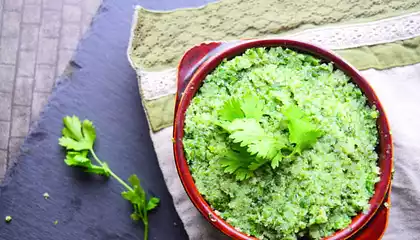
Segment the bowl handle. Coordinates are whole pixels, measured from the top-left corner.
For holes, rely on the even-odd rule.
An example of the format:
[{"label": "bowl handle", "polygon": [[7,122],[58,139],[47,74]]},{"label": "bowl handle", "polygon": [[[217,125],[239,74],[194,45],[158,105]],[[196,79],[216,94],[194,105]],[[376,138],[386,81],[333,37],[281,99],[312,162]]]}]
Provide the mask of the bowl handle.
[{"label": "bowl handle", "polygon": [[178,66],[177,79],[177,83],[176,102],[175,106],[177,107],[181,97],[193,74],[200,66],[204,61],[208,59],[217,48],[224,44],[221,42],[209,42],[203,43],[195,46],[186,51],[183,56]]}]

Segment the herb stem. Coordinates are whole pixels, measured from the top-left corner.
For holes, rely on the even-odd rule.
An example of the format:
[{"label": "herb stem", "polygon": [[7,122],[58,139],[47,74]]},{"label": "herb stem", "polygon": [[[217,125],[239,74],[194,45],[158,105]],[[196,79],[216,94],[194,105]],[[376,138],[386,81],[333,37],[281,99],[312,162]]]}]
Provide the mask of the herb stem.
[{"label": "herb stem", "polygon": [[[132,187],[131,187],[119,177],[111,170],[109,168],[109,171],[110,175],[114,178],[129,191],[133,191]],[[100,167],[104,167],[104,162],[101,161],[97,156],[92,148],[91,147],[90,151],[92,155],[96,162],[102,166]]]},{"label": "herb stem", "polygon": [[115,174],[111,171],[110,172],[111,176],[117,180],[120,184],[124,186],[127,190],[132,191],[133,191],[132,187],[131,187],[120,178]]},{"label": "herb stem", "polygon": [[97,156],[92,148],[90,148],[90,152],[94,158],[96,162],[97,161],[102,167],[103,165],[102,161],[97,157]]},{"label": "herb stem", "polygon": [[146,216],[146,219],[143,220],[145,232],[144,230],[144,240],[147,240],[148,238],[148,231],[149,227],[148,226],[148,221]]}]

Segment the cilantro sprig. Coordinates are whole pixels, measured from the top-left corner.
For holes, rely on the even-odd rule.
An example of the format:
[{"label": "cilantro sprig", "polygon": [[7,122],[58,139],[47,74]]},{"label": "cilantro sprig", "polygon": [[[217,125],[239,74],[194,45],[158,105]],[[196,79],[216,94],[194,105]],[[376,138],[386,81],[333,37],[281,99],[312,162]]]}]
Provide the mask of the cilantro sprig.
[{"label": "cilantro sprig", "polygon": [[[96,132],[93,123],[87,119],[81,122],[79,118],[75,116],[67,116],[63,118],[64,127],[62,130],[62,136],[59,140],[60,145],[66,148],[67,152],[64,162],[69,166],[82,168],[87,172],[105,176],[106,177],[111,177],[118,181],[125,189],[121,194],[123,198],[130,202],[133,207],[133,212],[130,217],[135,221],[141,220],[145,226],[144,239],[147,240],[148,236],[149,223],[148,220],[148,212],[157,207],[159,203],[159,198],[153,197],[147,199],[146,193],[141,186],[139,178],[134,174],[130,176],[127,183],[114,173],[109,167],[107,163],[99,159],[93,148],[96,137]],[[89,158],[89,154],[93,157],[95,163]]]},{"label": "cilantro sprig", "polygon": [[[270,133],[265,131],[261,125],[260,122],[264,114],[265,102],[252,93],[248,93],[241,99],[234,97],[227,100],[219,112],[219,120],[217,124],[229,133],[228,138],[234,144],[238,144],[243,149],[230,149],[221,161],[221,165],[226,173],[234,174],[237,180],[243,180],[253,176],[253,172],[264,164],[269,163],[273,169],[278,168],[283,158],[289,158],[297,154],[302,154],[303,151],[312,147],[323,134],[321,130],[317,128],[298,106],[294,104],[283,106],[281,113],[283,114],[287,123],[288,137],[280,132],[276,133]],[[289,155],[283,152],[291,152]]]},{"label": "cilantro sprig", "polygon": [[288,121],[289,139],[290,142],[296,144],[292,154],[295,153],[301,154],[303,150],[310,148],[317,142],[318,138],[322,136],[323,132],[314,125],[309,118],[305,116],[304,112],[295,105],[291,105],[286,108],[282,112],[286,117]]}]

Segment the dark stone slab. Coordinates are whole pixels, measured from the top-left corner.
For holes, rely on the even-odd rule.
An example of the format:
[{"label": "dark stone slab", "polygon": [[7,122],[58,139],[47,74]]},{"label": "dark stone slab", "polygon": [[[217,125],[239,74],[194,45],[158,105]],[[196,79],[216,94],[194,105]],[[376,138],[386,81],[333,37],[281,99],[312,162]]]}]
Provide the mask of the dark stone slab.
[{"label": "dark stone slab", "polygon": [[[172,199],[163,180],[149,135],[149,130],[139,95],[135,73],[130,67],[126,57],[126,51],[134,5],[139,4],[150,9],[159,9],[163,10],[189,6],[200,6],[208,1],[202,0],[167,0],[163,1],[105,0],[95,18],[91,28],[79,45],[78,50],[71,64],[72,68],[71,74],[62,77],[37,125],[26,139],[17,162],[9,171],[0,189],[0,240],[74,240],[115,239],[143,239],[143,227],[141,223],[133,223],[129,217],[131,210],[130,204],[120,197],[120,193],[123,189],[115,180],[92,176],[75,169],[67,167],[63,162],[65,153],[57,144],[62,126],[62,118],[66,115],[74,115],[92,120],[96,126],[98,138],[95,148],[100,158],[107,161],[113,171],[125,179],[133,173],[138,175],[146,192],[161,198],[161,205],[150,214],[150,232],[149,239],[188,239],[182,224],[174,208]],[[7,225],[3,220],[6,215],[11,215],[14,219]],[[46,200],[43,196],[43,192],[48,192],[51,197]]]}]

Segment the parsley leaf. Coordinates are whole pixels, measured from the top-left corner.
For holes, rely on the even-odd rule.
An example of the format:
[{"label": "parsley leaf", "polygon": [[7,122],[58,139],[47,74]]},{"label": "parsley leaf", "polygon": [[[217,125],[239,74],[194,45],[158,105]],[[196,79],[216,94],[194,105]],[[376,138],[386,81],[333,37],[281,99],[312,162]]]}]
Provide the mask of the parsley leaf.
[{"label": "parsley leaf", "polygon": [[[255,94],[247,93],[242,99],[232,98],[226,101],[219,113],[220,117],[216,124],[229,133],[228,138],[247,151],[229,152],[220,162],[226,173],[235,174],[237,180],[243,180],[252,177],[254,171],[263,165],[269,162],[273,169],[279,167],[280,163],[284,158],[293,156],[295,153],[300,154],[305,150],[313,146],[322,135],[322,131],[316,127],[300,108],[296,105],[292,104],[282,109],[282,114],[287,118],[287,126],[289,133],[288,140],[284,134],[269,133],[265,132],[259,121],[261,120],[264,112],[264,101],[259,99]],[[293,150],[290,155],[285,155],[281,152],[284,149]],[[295,146],[291,149],[290,143]]]},{"label": "parsley leaf", "polygon": [[220,161],[225,173],[234,174],[235,174],[236,180],[244,180],[254,176],[253,172],[249,167],[253,160],[249,154],[245,151],[242,149],[238,151],[228,151]]},{"label": "parsley leaf", "polygon": [[93,164],[89,158],[87,156],[88,152],[89,151],[85,150],[79,152],[71,151],[67,152],[66,157],[67,158],[63,161],[69,166],[76,167],[80,167],[84,169],[85,172],[88,172],[106,176],[109,177],[110,175],[110,170],[108,166],[104,161],[101,166]]},{"label": "parsley leaf", "polygon": [[137,176],[133,174],[129,178],[128,180],[131,185],[131,189],[128,190],[121,193],[122,197],[127,200],[131,202],[133,206],[133,213],[129,216],[131,216],[132,220],[137,221],[142,220],[145,227],[145,239],[147,239],[148,231],[148,212],[157,207],[160,201],[158,198],[152,197],[148,200],[147,200],[145,191],[143,189],[140,184],[140,181]]},{"label": "parsley leaf", "polygon": [[309,119],[305,117],[304,113],[295,105],[291,105],[284,109],[283,113],[288,120],[289,137],[289,141],[296,144],[294,152],[301,154],[303,150],[307,149],[313,146],[317,142],[318,138],[323,135],[322,131],[315,126]]},{"label": "parsley leaf", "polygon": [[136,205],[134,208],[134,210],[133,214],[140,218],[140,219],[144,219],[143,213],[153,209],[157,206],[160,200],[154,197],[150,198],[147,202],[146,197],[146,195],[143,189],[140,184],[140,181],[136,175],[131,175],[128,180],[132,187],[132,190],[125,191],[121,193],[122,197],[127,200]]},{"label": "parsley leaf", "polygon": [[150,198],[147,204],[147,211],[153,210],[153,209],[157,207],[160,201],[160,199],[155,197],[151,197],[153,198]]},{"label": "parsley leaf", "polygon": [[228,129],[231,133],[229,137],[235,143],[240,143],[241,147],[248,147],[248,152],[252,154],[262,158],[266,158],[272,156],[275,149],[275,140],[270,136],[265,133],[263,129],[258,122],[254,119],[235,119],[228,127]]},{"label": "parsley leaf", "polygon": [[260,99],[257,95],[251,93],[247,93],[244,97],[241,103],[241,108],[246,118],[252,118],[258,121],[260,121],[260,120],[264,113],[265,103],[264,101]]},{"label": "parsley leaf", "polygon": [[274,169],[278,167],[280,163],[283,159],[284,157],[281,151],[281,149],[273,158],[271,162],[271,167]]},{"label": "parsley leaf", "polygon": [[[131,215],[131,218],[136,221],[141,220],[145,226],[144,239],[147,240],[148,236],[148,211],[156,208],[159,203],[159,198],[153,197],[147,200],[145,192],[141,186],[140,181],[136,175],[131,175],[128,180],[131,186],[125,182],[110,169],[107,163],[100,160],[93,149],[93,147],[96,137],[95,129],[92,122],[88,120],[81,122],[79,118],[75,116],[67,116],[63,118],[64,127],[62,131],[63,136],[59,140],[60,145],[66,148],[67,152],[64,162],[69,166],[82,168],[87,172],[107,176],[107,177],[111,176],[117,180],[126,190],[121,193],[122,197],[131,203],[134,211]],[[88,156],[89,152],[97,164],[93,164],[91,160]],[[59,223],[57,220],[55,224]]]},{"label": "parsley leaf", "polygon": [[90,150],[93,146],[96,136],[95,130],[93,125],[91,121],[85,120],[81,123],[78,117],[74,116],[72,117],[66,116],[63,120],[65,127],[62,131],[63,136],[59,140],[59,144],[64,147],[68,150],[74,150],[78,151],[83,150]]},{"label": "parsley leaf", "polygon": [[242,147],[246,146],[248,151],[251,155],[255,155],[260,158],[272,159],[276,158],[276,161],[282,160],[277,156],[280,150],[287,146],[287,140],[281,137],[274,137],[273,135],[266,133],[258,122],[254,119],[237,119],[232,122],[228,127],[228,129],[231,133],[229,137],[236,143],[240,143]]},{"label": "parsley leaf", "polygon": [[219,112],[221,120],[232,121],[235,119],[240,118],[244,118],[245,116],[241,109],[241,103],[238,99],[234,98],[232,98],[225,102],[225,103],[223,107]]},{"label": "parsley leaf", "polygon": [[232,121],[236,119],[247,118],[252,118],[259,121],[263,115],[264,111],[265,105],[264,101],[260,100],[257,95],[250,93],[246,93],[242,99],[232,98],[226,101],[222,108],[219,112],[220,118],[222,120],[228,121]]},{"label": "parsley leaf", "polygon": [[237,180],[243,180],[252,177],[254,171],[266,163],[271,161],[271,165],[274,169],[279,166],[279,163],[282,159],[281,149],[287,146],[287,140],[280,137],[277,138],[265,132],[257,120],[252,118],[250,119],[245,118],[241,119],[236,119],[225,127],[230,133],[229,138],[235,143],[239,144],[245,151],[234,152],[234,151],[229,152],[221,162],[222,167],[224,167],[226,173],[235,174]]}]

